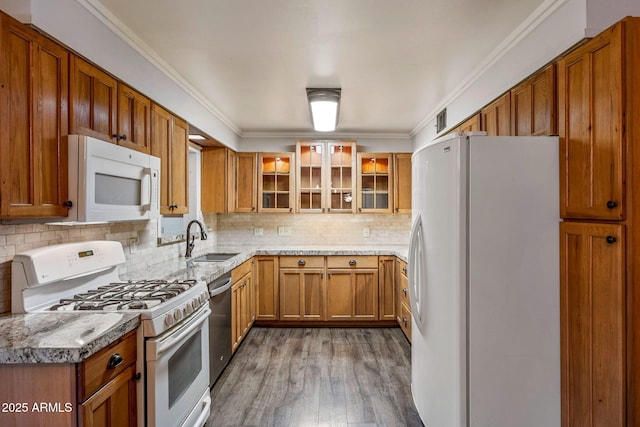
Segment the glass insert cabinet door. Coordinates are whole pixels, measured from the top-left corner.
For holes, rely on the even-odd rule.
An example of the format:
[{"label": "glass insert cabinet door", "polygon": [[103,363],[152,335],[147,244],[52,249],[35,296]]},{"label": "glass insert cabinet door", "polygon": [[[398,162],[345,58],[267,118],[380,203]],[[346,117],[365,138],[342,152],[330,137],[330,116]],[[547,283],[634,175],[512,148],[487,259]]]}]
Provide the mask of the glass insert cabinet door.
[{"label": "glass insert cabinet door", "polygon": [[295,194],[293,186],[294,182],[294,178],[292,174],[295,170],[295,162],[293,153],[259,153],[258,168],[259,166],[258,189],[258,212],[292,212],[294,207],[294,198]]},{"label": "glass insert cabinet door", "polygon": [[392,213],[392,199],[391,182],[393,159],[393,155],[386,153],[358,153],[358,212],[377,212]]},{"label": "glass insert cabinet door", "polygon": [[299,212],[355,212],[355,193],[356,147],[355,142],[347,141],[299,141],[296,146],[298,173],[297,191]]}]

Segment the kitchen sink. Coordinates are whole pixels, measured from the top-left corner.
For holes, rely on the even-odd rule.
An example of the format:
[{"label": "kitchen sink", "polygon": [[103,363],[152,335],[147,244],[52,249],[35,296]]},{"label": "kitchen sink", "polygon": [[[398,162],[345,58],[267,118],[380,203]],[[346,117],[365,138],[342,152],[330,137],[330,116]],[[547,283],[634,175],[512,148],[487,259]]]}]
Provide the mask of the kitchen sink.
[{"label": "kitchen sink", "polygon": [[196,262],[223,262],[229,260],[240,253],[208,253],[191,259],[191,261]]}]

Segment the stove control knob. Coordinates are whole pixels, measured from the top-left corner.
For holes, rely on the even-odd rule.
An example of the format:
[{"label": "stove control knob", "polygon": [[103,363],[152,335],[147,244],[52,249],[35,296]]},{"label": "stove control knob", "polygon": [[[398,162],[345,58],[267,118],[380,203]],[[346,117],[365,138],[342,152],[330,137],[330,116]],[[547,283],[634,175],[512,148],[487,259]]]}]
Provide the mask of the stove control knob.
[{"label": "stove control knob", "polygon": [[168,313],[165,317],[165,323],[167,326],[171,326],[176,322],[172,313]]},{"label": "stove control knob", "polygon": [[192,309],[195,311],[200,305],[200,301],[199,297],[195,297],[191,302]]},{"label": "stove control knob", "polygon": [[178,308],[174,310],[174,317],[176,321],[181,321],[184,316],[181,308]]},{"label": "stove control knob", "polygon": [[206,302],[209,297],[208,293],[202,293],[200,296],[200,300],[201,304],[204,304]]},{"label": "stove control knob", "polygon": [[193,308],[190,301],[185,304],[185,312],[187,316],[193,312]]}]

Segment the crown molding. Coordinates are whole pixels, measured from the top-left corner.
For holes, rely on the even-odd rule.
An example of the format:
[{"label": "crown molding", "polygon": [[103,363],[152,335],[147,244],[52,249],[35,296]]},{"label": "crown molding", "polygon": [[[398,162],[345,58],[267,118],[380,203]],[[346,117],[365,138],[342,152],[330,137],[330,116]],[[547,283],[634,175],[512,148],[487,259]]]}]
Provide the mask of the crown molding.
[{"label": "crown molding", "polygon": [[93,15],[131,47],[135,50],[169,78],[213,115],[240,137],[242,133],[238,126],[227,117],[199,91],[194,87],[176,70],[166,62],[148,45],[141,39],[127,26],[107,9],[99,0],[75,0],[82,6]]},{"label": "crown molding", "polygon": [[418,133],[426,126],[435,120],[438,113],[448,105],[463,94],[466,90],[513,48],[524,38],[535,30],[540,24],[556,10],[568,0],[547,0],[537,8],[511,33],[495,48],[479,66],[475,68],[461,84],[448,96],[441,101],[433,111],[429,114],[408,134],[413,137]]}]

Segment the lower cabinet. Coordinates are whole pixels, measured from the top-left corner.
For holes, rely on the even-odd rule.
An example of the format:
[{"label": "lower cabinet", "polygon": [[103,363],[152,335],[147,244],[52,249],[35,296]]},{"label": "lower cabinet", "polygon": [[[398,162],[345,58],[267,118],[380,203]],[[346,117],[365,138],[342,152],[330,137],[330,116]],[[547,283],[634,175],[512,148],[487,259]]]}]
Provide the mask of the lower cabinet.
[{"label": "lower cabinet", "polygon": [[396,279],[395,270],[396,256],[380,256],[379,259],[378,278],[379,298],[379,320],[390,320],[392,321],[396,319],[396,296],[395,283]]},{"label": "lower cabinet", "polygon": [[133,427],[137,425],[137,397],[136,392],[138,377],[136,370],[136,331],[132,331],[79,364],[0,364],[0,376],[2,383],[0,390],[0,401],[4,405],[0,414],[0,426],[34,426],[61,427],[82,426]]},{"label": "lower cabinet", "polygon": [[624,226],[619,224],[582,223],[565,221],[560,224],[561,272],[560,287],[562,424],[567,427],[590,426],[626,426],[626,421],[626,313],[625,265],[624,261],[625,247]]},{"label": "lower cabinet", "polygon": [[396,261],[396,309],[396,319],[409,341],[411,341],[411,312],[409,296],[409,287],[407,271],[407,263],[402,260],[398,259]]},{"label": "lower cabinet", "polygon": [[232,307],[232,352],[235,352],[238,347],[250,329],[256,317],[256,293],[253,278],[253,260],[249,260],[232,270],[232,287],[231,291]]},{"label": "lower cabinet", "polygon": [[279,265],[277,256],[258,256],[254,258],[254,268],[256,295],[256,320],[275,321],[279,319],[279,290],[278,273]]},{"label": "lower cabinet", "polygon": [[378,273],[377,256],[357,256],[351,257],[333,256],[327,258],[327,275],[326,294],[327,320],[339,320],[343,321],[360,320],[378,320]]},{"label": "lower cabinet", "polygon": [[325,293],[325,262],[323,256],[298,257],[292,256],[280,257],[279,283],[280,295],[280,320],[309,321],[326,320],[324,297]]}]

